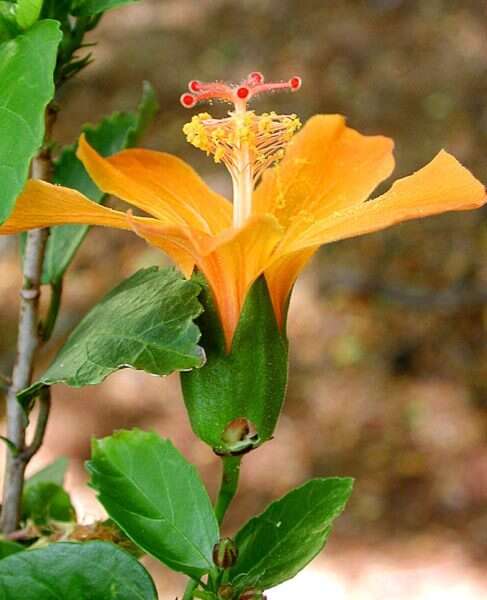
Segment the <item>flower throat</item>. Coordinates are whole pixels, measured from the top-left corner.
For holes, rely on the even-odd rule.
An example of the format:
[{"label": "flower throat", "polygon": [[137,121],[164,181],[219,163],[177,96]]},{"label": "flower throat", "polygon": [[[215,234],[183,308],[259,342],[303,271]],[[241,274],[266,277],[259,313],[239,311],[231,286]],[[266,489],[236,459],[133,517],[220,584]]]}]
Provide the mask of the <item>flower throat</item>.
[{"label": "flower throat", "polygon": [[215,119],[208,113],[201,113],[193,117],[191,121],[183,126],[183,131],[189,143],[213,156],[215,162],[224,164],[231,175],[233,187],[233,223],[235,227],[241,227],[252,212],[252,196],[255,185],[264,170],[276,163],[283,157],[285,148],[295,132],[300,128],[301,122],[295,114],[279,115],[273,112],[258,115],[253,111],[248,109],[248,102],[258,94],[280,90],[297,91],[301,86],[301,79],[295,76],[286,82],[265,83],[263,75],[258,72],[253,72],[239,85],[218,82],[206,83],[194,80],[189,82],[189,91],[180,96],[182,105],[187,108],[192,108],[200,102],[216,100],[233,104],[234,108],[225,118]]}]

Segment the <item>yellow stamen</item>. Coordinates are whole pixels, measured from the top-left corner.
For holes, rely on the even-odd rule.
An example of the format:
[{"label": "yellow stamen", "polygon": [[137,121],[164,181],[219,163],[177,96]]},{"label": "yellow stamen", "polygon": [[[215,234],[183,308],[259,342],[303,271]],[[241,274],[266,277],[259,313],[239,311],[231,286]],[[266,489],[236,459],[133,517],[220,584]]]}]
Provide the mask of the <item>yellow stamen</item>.
[{"label": "yellow stamen", "polygon": [[256,115],[254,111],[247,111],[245,103],[236,104],[235,111],[229,113],[228,117],[221,119],[214,119],[207,113],[202,113],[193,117],[191,121],[183,126],[183,130],[189,143],[213,156],[216,163],[223,162],[230,173],[233,185],[234,217],[234,226],[241,227],[252,213],[252,196],[254,187],[264,170],[282,159],[285,147],[302,124],[296,115],[278,115],[274,112]]}]

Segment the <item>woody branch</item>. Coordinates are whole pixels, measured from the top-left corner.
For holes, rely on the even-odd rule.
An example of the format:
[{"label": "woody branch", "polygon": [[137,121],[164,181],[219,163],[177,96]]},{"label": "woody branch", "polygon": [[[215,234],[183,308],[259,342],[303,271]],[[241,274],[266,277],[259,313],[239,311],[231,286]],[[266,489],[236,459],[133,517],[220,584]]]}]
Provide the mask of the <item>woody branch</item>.
[{"label": "woody branch", "polygon": [[[13,445],[8,452],[2,504],[1,529],[5,535],[17,529],[20,513],[20,505],[26,466],[38,447],[38,441],[42,440],[47,422],[47,417],[49,410],[49,397],[42,398],[33,445],[28,446],[26,442],[26,421],[24,412],[17,399],[17,393],[30,384],[37,350],[41,342],[41,333],[39,313],[40,290],[43,264],[49,229],[36,229],[28,232],[26,241],[23,264],[23,283],[20,293],[20,304],[16,360],[13,368],[11,382],[7,395],[7,437]],[[53,106],[49,105],[46,110],[45,140],[42,148],[32,163],[32,178],[50,181],[52,166],[49,144],[56,116],[56,112]]]}]

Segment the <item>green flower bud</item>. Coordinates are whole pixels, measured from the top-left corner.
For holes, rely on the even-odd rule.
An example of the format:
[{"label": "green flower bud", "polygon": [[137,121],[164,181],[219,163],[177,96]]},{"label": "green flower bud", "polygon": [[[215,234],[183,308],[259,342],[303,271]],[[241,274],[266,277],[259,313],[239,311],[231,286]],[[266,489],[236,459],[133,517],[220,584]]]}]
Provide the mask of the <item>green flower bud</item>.
[{"label": "green flower bud", "polygon": [[261,591],[254,588],[247,590],[240,595],[239,600],[266,600],[266,596]]},{"label": "green flower bud", "polygon": [[234,596],[234,589],[230,584],[226,584],[221,586],[220,586],[218,590],[218,596],[219,600],[231,600]]},{"label": "green flower bud", "polygon": [[223,538],[213,547],[213,560],[216,566],[225,569],[232,567],[236,562],[238,555],[238,551],[235,542],[229,538]]}]

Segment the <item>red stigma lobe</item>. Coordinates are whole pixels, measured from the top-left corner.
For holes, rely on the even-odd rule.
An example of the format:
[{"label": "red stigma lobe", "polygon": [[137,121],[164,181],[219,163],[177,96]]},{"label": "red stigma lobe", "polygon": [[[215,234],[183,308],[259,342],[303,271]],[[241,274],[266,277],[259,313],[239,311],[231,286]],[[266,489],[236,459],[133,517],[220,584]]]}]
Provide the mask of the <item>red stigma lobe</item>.
[{"label": "red stigma lobe", "polygon": [[191,108],[195,106],[197,102],[197,98],[193,95],[189,93],[184,93],[180,98],[181,103],[184,107],[189,108]]},{"label": "red stigma lobe", "polygon": [[201,82],[197,80],[191,80],[188,84],[188,88],[190,92],[192,92],[197,93],[201,88]]},{"label": "red stigma lobe", "polygon": [[238,98],[244,100],[248,98],[250,94],[250,89],[246,86],[241,86],[236,90],[236,94]]},{"label": "red stigma lobe", "polygon": [[258,85],[264,83],[264,77],[262,73],[258,72],[254,72],[250,73],[247,79],[247,83],[250,85]]},{"label": "red stigma lobe", "polygon": [[290,87],[292,91],[296,91],[300,89],[302,85],[302,81],[300,77],[298,76],[294,76],[288,82]]},{"label": "red stigma lobe", "polygon": [[244,81],[240,84],[229,84],[221,82],[203,82],[196,80],[191,80],[188,85],[189,93],[184,93],[181,97],[181,104],[187,108],[192,108],[200,102],[215,100],[240,105],[249,101],[255,96],[262,93],[283,90],[298,91],[303,83],[299,76],[294,76],[286,82],[265,83],[264,77],[262,73],[255,71],[250,73]]}]

